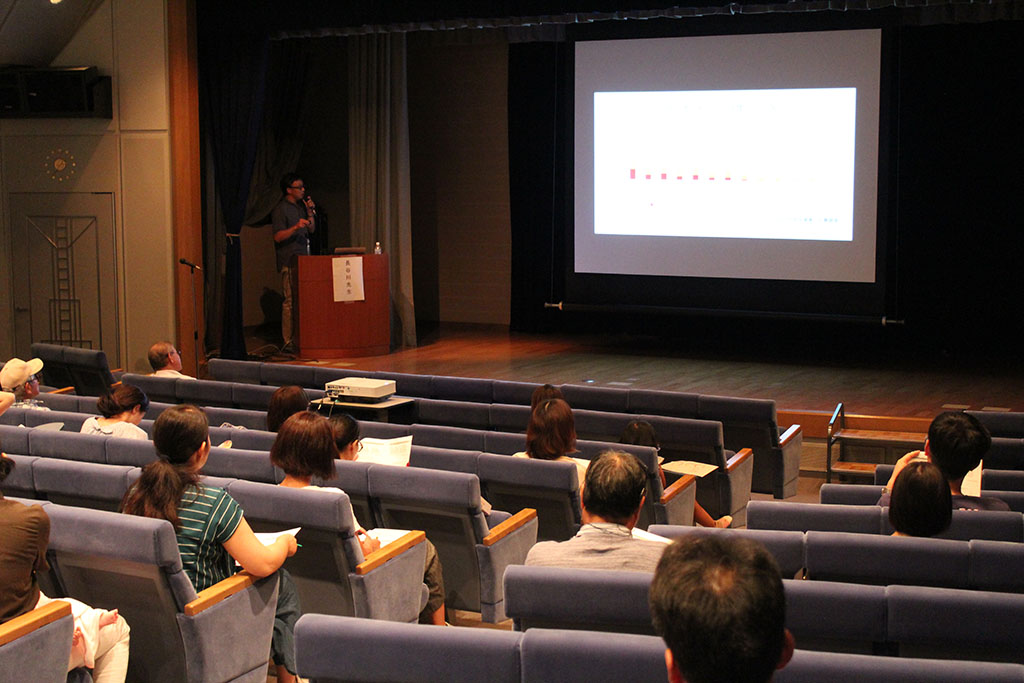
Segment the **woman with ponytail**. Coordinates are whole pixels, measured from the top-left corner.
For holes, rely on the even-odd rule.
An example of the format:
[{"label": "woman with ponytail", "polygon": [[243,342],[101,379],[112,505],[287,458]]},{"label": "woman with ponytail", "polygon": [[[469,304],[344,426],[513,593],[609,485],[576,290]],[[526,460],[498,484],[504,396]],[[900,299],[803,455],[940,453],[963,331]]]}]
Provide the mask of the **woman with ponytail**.
[{"label": "woman with ponytail", "polygon": [[81,433],[103,435],[142,440],[150,438],[139,426],[149,406],[149,398],[135,386],[120,384],[97,400],[97,407],[102,417],[91,417],[84,422],[81,428]]},{"label": "woman with ponytail", "polygon": [[[241,507],[224,490],[203,484],[198,476],[208,457],[210,448],[207,417],[200,408],[190,405],[176,405],[162,412],[153,425],[153,441],[159,458],[145,467],[139,480],[125,495],[121,507],[124,513],[169,520],[175,528],[183,567],[198,592],[234,574],[236,561],[245,570],[258,577],[268,576],[279,569],[287,557],[294,554],[297,548],[294,536],[283,535],[267,546],[257,538],[244,518]],[[277,667],[277,680],[282,683],[294,681],[295,668],[293,634],[294,624],[300,614],[297,595],[288,574],[282,570],[271,655]]]}]

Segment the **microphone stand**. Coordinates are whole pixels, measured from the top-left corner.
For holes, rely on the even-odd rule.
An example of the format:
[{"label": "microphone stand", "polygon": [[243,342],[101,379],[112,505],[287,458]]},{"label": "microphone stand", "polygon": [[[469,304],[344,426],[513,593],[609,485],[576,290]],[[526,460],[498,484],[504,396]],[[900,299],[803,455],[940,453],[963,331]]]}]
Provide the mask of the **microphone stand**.
[{"label": "microphone stand", "polygon": [[197,299],[195,283],[195,272],[199,266],[181,257],[179,263],[187,266],[190,270],[193,310],[193,334],[194,348],[195,376],[199,377],[199,357],[198,348],[199,344],[197,312]]}]

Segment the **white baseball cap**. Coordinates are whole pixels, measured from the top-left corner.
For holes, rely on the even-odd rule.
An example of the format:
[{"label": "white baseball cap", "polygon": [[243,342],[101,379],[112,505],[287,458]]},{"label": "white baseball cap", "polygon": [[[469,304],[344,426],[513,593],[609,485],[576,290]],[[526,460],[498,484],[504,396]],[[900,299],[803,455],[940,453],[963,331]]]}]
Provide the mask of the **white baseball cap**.
[{"label": "white baseball cap", "polygon": [[13,391],[22,385],[26,383],[31,376],[40,372],[43,367],[43,360],[36,358],[26,361],[14,357],[5,364],[0,372],[0,386],[4,390],[9,391]]}]

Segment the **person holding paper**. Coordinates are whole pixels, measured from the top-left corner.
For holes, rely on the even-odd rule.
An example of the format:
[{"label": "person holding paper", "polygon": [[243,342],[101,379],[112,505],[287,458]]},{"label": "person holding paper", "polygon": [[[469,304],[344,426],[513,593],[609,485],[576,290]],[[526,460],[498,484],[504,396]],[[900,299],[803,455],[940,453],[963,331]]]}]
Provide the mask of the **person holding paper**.
[{"label": "person holding paper", "polygon": [[[294,488],[341,490],[335,487],[321,487],[313,484],[314,479],[321,481],[334,479],[337,460],[357,460],[359,448],[359,424],[348,414],[334,415],[330,420],[314,412],[300,412],[288,418],[281,426],[270,452],[271,462],[284,471],[285,477],[279,485]],[[434,545],[427,539],[424,572],[424,583],[429,590],[428,602],[419,615],[420,623],[445,625],[444,590],[442,567]],[[365,557],[381,547],[381,543],[356,520],[358,541]]]},{"label": "person holding paper", "polygon": [[[295,536],[283,535],[270,545],[264,545],[252,531],[237,502],[222,489],[201,483],[199,474],[211,451],[206,413],[194,405],[174,405],[162,412],[153,425],[153,441],[159,459],[144,467],[140,478],[127,492],[121,504],[122,513],[169,520],[175,529],[184,571],[199,592],[235,574],[235,561],[245,570],[258,577],[265,577],[279,570],[286,559],[297,551]],[[288,573],[280,569],[278,599],[271,650],[279,683],[295,682],[294,626],[301,614],[297,591]]]},{"label": "person holding paper", "polygon": [[[653,425],[644,421],[632,421],[626,427],[620,437],[620,443],[630,445],[636,445],[652,447],[660,450],[660,444],[656,437]],[[727,528],[731,525],[733,519],[731,515],[725,515],[717,520],[712,518],[699,503],[694,501],[694,523],[704,527]],[[665,484],[665,475],[659,466],[662,483]]]},{"label": "person holding paper", "polygon": [[525,559],[525,565],[562,566],[589,569],[606,569],[653,572],[666,546],[664,542],[634,536],[634,528],[643,506],[647,472],[633,455],[619,451],[605,451],[596,457],[588,468],[582,494],[582,526],[575,536],[565,541],[544,541],[533,546]]}]

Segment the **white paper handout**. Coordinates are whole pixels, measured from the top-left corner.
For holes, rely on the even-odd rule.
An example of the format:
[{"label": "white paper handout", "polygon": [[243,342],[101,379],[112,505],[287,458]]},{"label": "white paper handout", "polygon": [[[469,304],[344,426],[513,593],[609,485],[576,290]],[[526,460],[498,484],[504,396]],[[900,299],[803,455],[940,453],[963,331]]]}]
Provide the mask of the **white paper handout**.
[{"label": "white paper handout", "polygon": [[670,544],[674,541],[671,539],[651,533],[645,530],[635,527],[632,531],[633,538],[637,539],[654,541],[666,544]]},{"label": "white paper handout", "polygon": [[364,301],[364,291],[362,263],[362,257],[356,256],[354,257],[340,257],[332,259],[333,293],[333,301],[338,302]]},{"label": "white paper handout", "polygon": [[301,529],[301,527],[294,528],[277,532],[258,532],[254,534],[263,544],[268,546],[273,544],[280,536],[287,535],[296,536]]},{"label": "white paper handout", "polygon": [[410,458],[412,442],[412,435],[388,439],[365,437],[361,439],[362,449],[359,455],[359,460],[379,464],[399,466],[407,466]]},{"label": "white paper handout", "polygon": [[662,469],[675,474],[686,475],[693,475],[699,477],[703,477],[717,469],[717,466],[693,461],[678,460],[667,462],[662,465]]},{"label": "white paper handout", "polygon": [[398,540],[408,533],[408,530],[384,528],[377,528],[366,531],[367,535],[379,541],[382,547]]},{"label": "white paper handout", "polygon": [[980,462],[978,466],[967,474],[961,484],[961,493],[966,496],[981,497],[981,485],[983,462]]}]

